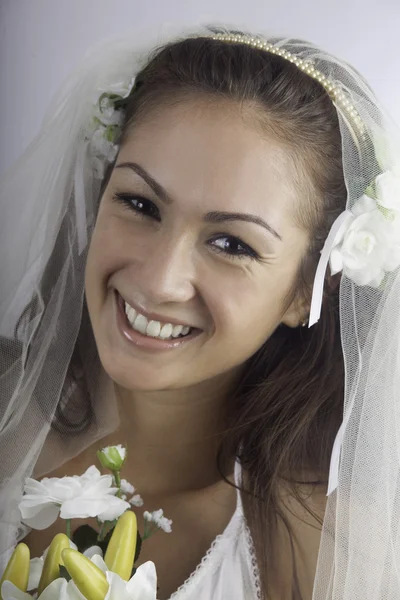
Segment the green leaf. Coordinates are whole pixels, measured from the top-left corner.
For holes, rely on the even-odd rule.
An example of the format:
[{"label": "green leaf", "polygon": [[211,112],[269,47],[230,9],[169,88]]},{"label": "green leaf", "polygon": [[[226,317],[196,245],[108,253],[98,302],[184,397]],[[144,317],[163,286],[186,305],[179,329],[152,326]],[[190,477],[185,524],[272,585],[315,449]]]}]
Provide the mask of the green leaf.
[{"label": "green leaf", "polygon": [[366,188],[365,193],[368,196],[374,199],[378,198],[377,197],[375,186],[374,182],[373,182]]},{"label": "green leaf", "polygon": [[134,563],[136,563],[139,558],[141,552],[142,546],[142,538],[138,530],[137,532],[137,537],[136,550],[134,559]]},{"label": "green leaf", "polygon": [[65,566],[60,564],[59,567],[60,577],[66,579],[64,580],[69,581],[72,579],[67,570]]},{"label": "green leaf", "polygon": [[384,217],[391,221],[393,221],[395,217],[393,210],[387,208],[382,206],[383,205],[378,204],[378,210],[382,213]]},{"label": "green leaf", "polygon": [[81,526],[76,529],[72,536],[72,541],[77,545],[78,551],[82,553],[86,550],[92,546],[96,545],[100,545],[97,541],[98,532],[92,527],[86,524]]}]

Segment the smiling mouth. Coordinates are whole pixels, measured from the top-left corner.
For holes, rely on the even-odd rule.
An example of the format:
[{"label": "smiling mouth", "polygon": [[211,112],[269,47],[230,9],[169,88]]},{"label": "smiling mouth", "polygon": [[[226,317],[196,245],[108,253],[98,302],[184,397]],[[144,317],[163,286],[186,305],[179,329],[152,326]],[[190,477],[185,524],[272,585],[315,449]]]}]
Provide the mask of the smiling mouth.
[{"label": "smiling mouth", "polygon": [[147,317],[136,310],[125,301],[124,302],[124,308],[126,317],[132,329],[148,337],[163,340],[171,340],[188,336],[194,329],[184,325],[176,325],[169,323],[164,323],[159,321],[147,319]]},{"label": "smiling mouth", "polygon": [[202,333],[201,329],[183,324],[176,324],[158,321],[147,317],[131,306],[125,300],[115,289],[114,291],[118,316],[118,320],[121,331],[126,339],[138,346],[152,350],[174,348],[192,340],[197,337]]}]

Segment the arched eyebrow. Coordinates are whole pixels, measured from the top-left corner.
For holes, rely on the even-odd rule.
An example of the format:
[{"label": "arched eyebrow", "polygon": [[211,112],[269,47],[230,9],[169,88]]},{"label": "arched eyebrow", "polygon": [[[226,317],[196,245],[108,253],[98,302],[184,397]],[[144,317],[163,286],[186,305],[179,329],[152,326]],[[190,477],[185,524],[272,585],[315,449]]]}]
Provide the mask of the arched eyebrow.
[{"label": "arched eyebrow", "polygon": [[205,221],[214,223],[234,221],[240,221],[254,223],[263,227],[275,237],[281,241],[282,241],[282,237],[265,221],[260,217],[250,214],[246,213],[242,213],[217,211],[213,211],[206,214],[204,218]]},{"label": "arched eyebrow", "polygon": [[[265,220],[258,216],[246,213],[229,212],[221,211],[213,211],[204,215],[203,219],[207,222],[216,223],[239,221],[253,223],[264,228],[276,238],[282,241],[282,238],[276,230],[268,224]],[[158,197],[163,202],[167,204],[171,204],[172,200],[163,186],[158,182],[144,169],[139,164],[132,162],[124,162],[115,166],[115,169],[123,168],[127,168],[133,171],[142,178]]]},{"label": "arched eyebrow", "polygon": [[160,200],[167,204],[171,204],[172,200],[167,193],[164,187],[159,183],[144,169],[136,163],[132,162],[124,162],[115,166],[115,169],[124,168],[130,169],[140,176],[154,192],[158,196]]}]

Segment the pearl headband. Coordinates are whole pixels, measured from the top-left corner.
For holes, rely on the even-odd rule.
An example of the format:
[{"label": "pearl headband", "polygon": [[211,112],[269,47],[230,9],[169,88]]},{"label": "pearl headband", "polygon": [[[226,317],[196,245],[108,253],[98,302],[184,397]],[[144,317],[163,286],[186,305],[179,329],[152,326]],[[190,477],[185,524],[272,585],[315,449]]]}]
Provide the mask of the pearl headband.
[{"label": "pearl headband", "polygon": [[240,43],[280,56],[295,65],[301,70],[321,84],[341,111],[347,115],[361,137],[365,137],[365,128],[361,118],[353,105],[340,88],[327,78],[325,75],[315,68],[311,60],[305,60],[276,45],[270,43],[255,37],[251,37],[241,34],[233,34],[219,33],[212,36],[212,39],[233,43]]}]

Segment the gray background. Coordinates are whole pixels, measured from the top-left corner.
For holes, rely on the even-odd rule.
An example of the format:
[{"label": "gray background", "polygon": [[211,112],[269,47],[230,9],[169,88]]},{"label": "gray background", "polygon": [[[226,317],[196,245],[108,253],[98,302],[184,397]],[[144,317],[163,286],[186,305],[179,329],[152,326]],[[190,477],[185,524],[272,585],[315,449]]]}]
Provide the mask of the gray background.
[{"label": "gray background", "polygon": [[1,99],[0,122],[0,174],[17,158],[38,130],[47,105],[64,78],[75,66],[88,47],[104,38],[112,38],[137,28],[158,28],[167,23],[180,23],[188,25],[217,23],[264,30],[272,34],[296,36],[310,40],[351,63],[365,75],[395,119],[400,123],[400,66],[398,49],[400,34],[400,0],[185,0],[0,0],[0,87]]}]

